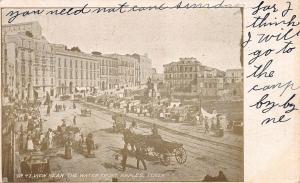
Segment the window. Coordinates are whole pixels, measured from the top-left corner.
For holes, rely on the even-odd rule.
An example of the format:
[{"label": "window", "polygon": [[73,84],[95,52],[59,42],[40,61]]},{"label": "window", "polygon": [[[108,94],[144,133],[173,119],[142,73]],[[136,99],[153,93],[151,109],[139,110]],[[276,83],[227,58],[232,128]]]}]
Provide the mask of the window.
[{"label": "window", "polygon": [[46,65],[46,59],[44,55],[42,58],[42,64],[45,65]]},{"label": "window", "polygon": [[61,67],[61,60],[62,59],[58,58],[58,66]]},{"label": "window", "polygon": [[22,77],[22,86],[25,87],[25,79],[26,78]]},{"label": "window", "polygon": [[21,58],[23,62],[25,58],[25,56],[24,51],[21,51]]},{"label": "window", "polygon": [[45,78],[43,78],[43,85],[45,85]]},{"label": "window", "polygon": [[78,63],[77,62],[79,61],[75,60],[75,66],[77,69],[78,65],[77,66]]},{"label": "window", "polygon": [[24,74],[25,74],[25,64],[22,64],[21,67],[21,73]]},{"label": "window", "polygon": [[81,69],[81,79],[83,79],[83,71]]},{"label": "window", "polygon": [[61,69],[59,67],[58,72],[58,78],[61,79]]},{"label": "window", "polygon": [[78,79],[78,72],[76,70],[75,75],[75,79]]},{"label": "window", "polygon": [[42,74],[45,75],[45,67],[42,67]]},{"label": "window", "polygon": [[38,69],[39,68],[35,67],[35,75],[38,76]]},{"label": "window", "polygon": [[36,78],[36,85],[38,85],[38,78]]},{"label": "window", "polygon": [[51,78],[51,85],[53,85],[53,78]]},{"label": "window", "polygon": [[64,60],[64,67],[68,66],[67,65],[67,62],[65,58]]},{"label": "window", "polygon": [[64,72],[64,78],[67,79],[67,69],[65,69]]},{"label": "window", "polygon": [[54,65],[54,62],[53,57],[50,57],[50,64],[53,65]]},{"label": "window", "polygon": [[72,68],[72,60],[70,60],[70,68]]},{"label": "window", "polygon": [[70,79],[72,79],[72,70],[70,70]]},{"label": "window", "polygon": [[81,61],[81,69],[83,66],[83,61]]}]

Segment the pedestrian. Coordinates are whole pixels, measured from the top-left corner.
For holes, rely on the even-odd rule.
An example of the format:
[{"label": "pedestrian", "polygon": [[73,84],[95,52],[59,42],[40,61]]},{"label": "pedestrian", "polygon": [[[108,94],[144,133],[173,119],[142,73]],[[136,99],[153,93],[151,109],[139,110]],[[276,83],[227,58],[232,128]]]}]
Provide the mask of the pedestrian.
[{"label": "pedestrian", "polygon": [[197,125],[200,121],[200,116],[197,114],[195,118],[196,118],[196,123]]},{"label": "pedestrian", "polygon": [[92,154],[92,150],[94,149],[94,144],[93,135],[90,133],[89,133],[86,139],[86,143],[87,151],[88,156]]},{"label": "pedestrian", "polygon": [[220,119],[220,114],[218,114],[216,118],[217,118],[216,127],[216,129],[220,129],[221,128]]},{"label": "pedestrian", "polygon": [[47,116],[50,116],[50,104],[48,104],[47,111]]},{"label": "pedestrian", "polygon": [[68,137],[65,143],[65,159],[72,159],[72,143],[70,138]]},{"label": "pedestrian", "polygon": [[209,133],[209,127],[207,117],[205,117],[205,129],[204,134]]},{"label": "pedestrian", "polygon": [[34,144],[33,146],[32,136],[30,135],[28,135],[27,140],[27,151],[30,152],[34,150]]},{"label": "pedestrian", "polygon": [[49,144],[49,148],[50,150],[53,146],[53,142],[54,132],[53,134],[52,129],[49,128],[48,131],[48,136]]},{"label": "pedestrian", "polygon": [[145,171],[146,170],[147,170],[146,164],[144,159],[145,157],[145,152],[139,145],[137,148],[136,146],[136,151],[135,153],[137,161],[137,169],[139,169],[139,164],[141,160],[142,163]]},{"label": "pedestrian", "polygon": [[122,167],[122,171],[125,171],[126,169],[126,165],[128,154],[128,152],[127,145],[124,145],[124,147],[121,151],[122,157],[121,165]]},{"label": "pedestrian", "polygon": [[73,121],[73,125],[76,126],[76,116],[74,116]]}]

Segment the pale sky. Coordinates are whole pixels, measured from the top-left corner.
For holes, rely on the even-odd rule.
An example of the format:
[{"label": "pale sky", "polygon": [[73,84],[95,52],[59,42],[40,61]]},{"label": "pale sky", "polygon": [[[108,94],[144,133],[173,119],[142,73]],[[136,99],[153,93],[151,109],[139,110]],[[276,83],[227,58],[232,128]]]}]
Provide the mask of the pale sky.
[{"label": "pale sky", "polygon": [[[147,53],[152,60],[152,66],[156,68],[158,72],[163,72],[163,65],[171,62],[178,61],[180,57],[196,57],[202,64],[224,70],[234,68],[241,68],[240,59],[240,42],[242,34],[242,17],[240,9],[230,8],[220,9],[203,9],[175,10],[132,12],[120,14],[116,13],[106,14],[89,14],[78,16],[38,16],[18,17],[13,23],[33,21],[38,21],[42,27],[43,34],[49,42],[68,45],[68,47],[77,46],[84,52],[100,51],[104,54],[113,53],[130,54],[136,53],[141,54]],[[3,23],[7,25],[7,17],[2,16]],[[3,11],[4,16],[7,11]]]}]

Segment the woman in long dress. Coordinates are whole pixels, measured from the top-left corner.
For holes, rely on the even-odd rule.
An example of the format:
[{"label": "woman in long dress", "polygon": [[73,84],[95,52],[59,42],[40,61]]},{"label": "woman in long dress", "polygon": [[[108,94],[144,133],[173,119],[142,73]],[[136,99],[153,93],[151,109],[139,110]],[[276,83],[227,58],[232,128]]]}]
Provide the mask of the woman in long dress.
[{"label": "woman in long dress", "polygon": [[33,151],[34,149],[34,147],[31,135],[28,135],[27,144],[27,151]]}]

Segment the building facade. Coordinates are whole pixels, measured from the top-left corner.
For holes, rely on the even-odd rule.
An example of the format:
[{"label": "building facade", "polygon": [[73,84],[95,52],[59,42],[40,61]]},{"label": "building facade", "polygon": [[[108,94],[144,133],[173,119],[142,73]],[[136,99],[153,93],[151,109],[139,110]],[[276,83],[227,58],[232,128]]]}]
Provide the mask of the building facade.
[{"label": "building facade", "polygon": [[122,87],[129,87],[136,86],[141,84],[141,69],[140,62],[147,60],[148,63],[152,63],[150,59],[142,57],[144,59],[138,59],[130,55],[126,55],[114,54],[104,55],[99,52],[85,53],[81,51],[77,46],[69,49],[64,45],[49,43],[42,34],[42,29],[38,22],[28,22],[26,23],[2,25],[2,72],[2,92],[6,97],[29,98],[44,96],[48,92],[51,96],[65,94],[71,94],[79,90],[87,90],[92,91],[112,89]]},{"label": "building facade", "polygon": [[203,96],[210,96],[212,97],[217,96],[219,95],[219,91],[224,89],[224,80],[225,72],[217,69],[205,66],[205,69],[203,70],[203,74],[199,74],[197,80],[197,92],[201,94]]},{"label": "building facade", "polygon": [[201,64],[196,58],[180,58],[179,62],[172,62],[169,64],[164,65],[164,81],[169,88],[172,93],[177,93],[181,92],[185,93],[189,93],[206,97],[216,97],[220,95],[220,91],[224,90],[225,84],[225,72],[218,69],[209,67]]},{"label": "building facade", "polygon": [[56,88],[58,94],[71,94],[75,91],[83,90],[92,91],[105,90],[115,88],[118,82],[117,67],[118,62],[117,59],[103,56],[98,54],[89,54],[82,52],[78,50],[67,49],[65,45],[56,45],[55,54],[56,52],[56,63],[57,73],[56,77],[57,79]]},{"label": "building facade", "polygon": [[241,69],[228,69],[227,71],[226,69],[226,73],[225,77],[226,83],[236,83],[243,82],[243,70]]},{"label": "building facade", "polygon": [[[3,53],[2,62],[3,69],[2,70],[2,81],[3,91],[5,95],[9,94],[17,98],[33,98],[33,95],[40,95],[39,94],[53,91],[55,79],[55,55],[53,45],[48,42],[41,34],[41,28],[37,22],[32,22],[32,23],[9,25],[7,26],[3,25],[4,34],[2,37],[2,49]],[[36,90],[36,94],[32,92]]]},{"label": "building facade", "polygon": [[205,67],[198,61],[194,58],[179,58],[181,59],[177,62],[172,62],[168,64],[164,65],[164,81],[170,88],[172,90],[176,92],[191,92],[192,90],[192,85],[196,85],[197,83],[197,78],[202,76],[204,72],[203,72]]},{"label": "building facade", "polygon": [[139,71],[139,69],[135,69],[139,67],[138,64],[138,60],[134,57],[128,54],[127,55],[115,54],[107,54],[104,56],[109,57],[116,59],[118,63],[117,68],[118,66],[118,88],[123,88],[136,86],[138,85],[136,81],[137,80],[139,80],[137,72]]},{"label": "building facade", "polygon": [[138,62],[137,67],[139,67],[139,74],[137,78],[139,78],[139,80],[138,84],[146,84],[149,78],[151,78],[152,74],[152,61],[148,56],[147,54],[141,55],[137,54],[133,54],[132,57],[136,58]]},{"label": "building facade", "polygon": [[226,69],[225,81],[224,88],[226,89],[227,93],[227,95],[241,97],[239,96],[243,96],[243,69],[228,69],[227,71]]}]

